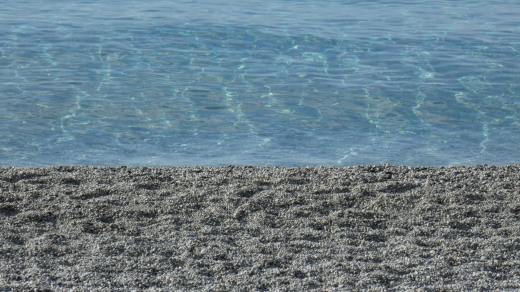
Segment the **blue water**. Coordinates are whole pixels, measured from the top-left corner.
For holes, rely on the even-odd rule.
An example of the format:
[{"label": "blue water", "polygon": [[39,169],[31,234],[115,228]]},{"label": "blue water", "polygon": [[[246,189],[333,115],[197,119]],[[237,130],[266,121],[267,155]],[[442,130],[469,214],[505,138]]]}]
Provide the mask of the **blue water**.
[{"label": "blue water", "polygon": [[39,166],[62,164],[189,165],[255,164],[296,166],[373,164],[442,165],[519,163],[520,156],[520,1],[382,1],[205,0],[201,1],[63,1],[0,1],[0,165]]}]

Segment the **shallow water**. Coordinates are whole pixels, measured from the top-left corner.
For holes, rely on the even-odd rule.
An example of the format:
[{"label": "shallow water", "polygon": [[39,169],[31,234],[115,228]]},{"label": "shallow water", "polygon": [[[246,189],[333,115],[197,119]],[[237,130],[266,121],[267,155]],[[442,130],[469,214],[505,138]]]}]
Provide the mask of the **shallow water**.
[{"label": "shallow water", "polygon": [[32,166],[66,164],[189,165],[197,164],[342,165],[387,163],[416,165],[501,164],[520,161],[520,123],[520,1],[415,1],[413,5],[400,1],[253,1],[97,1],[0,1],[0,161],[0,165]]}]

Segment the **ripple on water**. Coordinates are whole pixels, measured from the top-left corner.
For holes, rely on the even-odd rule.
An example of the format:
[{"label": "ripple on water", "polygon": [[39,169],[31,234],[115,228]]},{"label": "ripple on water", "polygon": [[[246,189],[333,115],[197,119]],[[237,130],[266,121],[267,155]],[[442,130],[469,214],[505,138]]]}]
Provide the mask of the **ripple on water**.
[{"label": "ripple on water", "polygon": [[[133,3],[127,10],[122,3],[72,3],[64,5],[32,1],[7,6],[0,20],[0,164],[33,165],[61,164],[154,163],[158,164],[195,163],[219,164],[244,163],[305,165],[310,164],[353,164],[382,163],[442,165],[464,163],[503,163],[519,161],[517,147],[520,137],[520,107],[517,98],[520,93],[520,64],[516,61],[520,52],[519,3],[451,3],[449,8],[442,2],[418,1],[412,5],[400,1],[390,4],[384,1],[351,3],[334,1],[318,5],[271,0],[246,4],[238,1]],[[500,18],[494,17],[489,11],[508,11]],[[20,14],[32,16],[21,24]]]}]

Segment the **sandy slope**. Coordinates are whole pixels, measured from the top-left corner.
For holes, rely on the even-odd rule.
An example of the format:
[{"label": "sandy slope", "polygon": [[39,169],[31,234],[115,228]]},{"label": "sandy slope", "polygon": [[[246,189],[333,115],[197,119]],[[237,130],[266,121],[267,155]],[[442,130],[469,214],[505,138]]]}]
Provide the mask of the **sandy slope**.
[{"label": "sandy slope", "polygon": [[63,167],[34,169],[0,168],[0,288],[12,289],[74,287],[85,290],[96,288],[163,288],[177,290],[266,290],[290,290],[313,289],[342,290],[348,288],[411,288],[416,287],[445,288],[520,288],[520,165],[503,167],[440,168],[372,167],[336,168],[266,168],[244,167],[204,168],[107,168]]}]

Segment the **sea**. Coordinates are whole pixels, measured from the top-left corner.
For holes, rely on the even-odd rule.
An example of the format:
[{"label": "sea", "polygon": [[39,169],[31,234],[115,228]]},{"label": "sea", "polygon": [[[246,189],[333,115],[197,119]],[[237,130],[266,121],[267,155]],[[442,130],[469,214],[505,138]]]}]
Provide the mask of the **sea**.
[{"label": "sea", "polygon": [[198,165],[343,166],[377,164],[420,166],[438,166],[519,163],[520,156],[520,0],[487,1],[461,0],[456,1],[394,0],[357,1],[353,0],[194,0],[190,1],[82,0],[32,0],[14,1],[0,0],[0,166],[107,165],[151,166],[189,166]]}]

